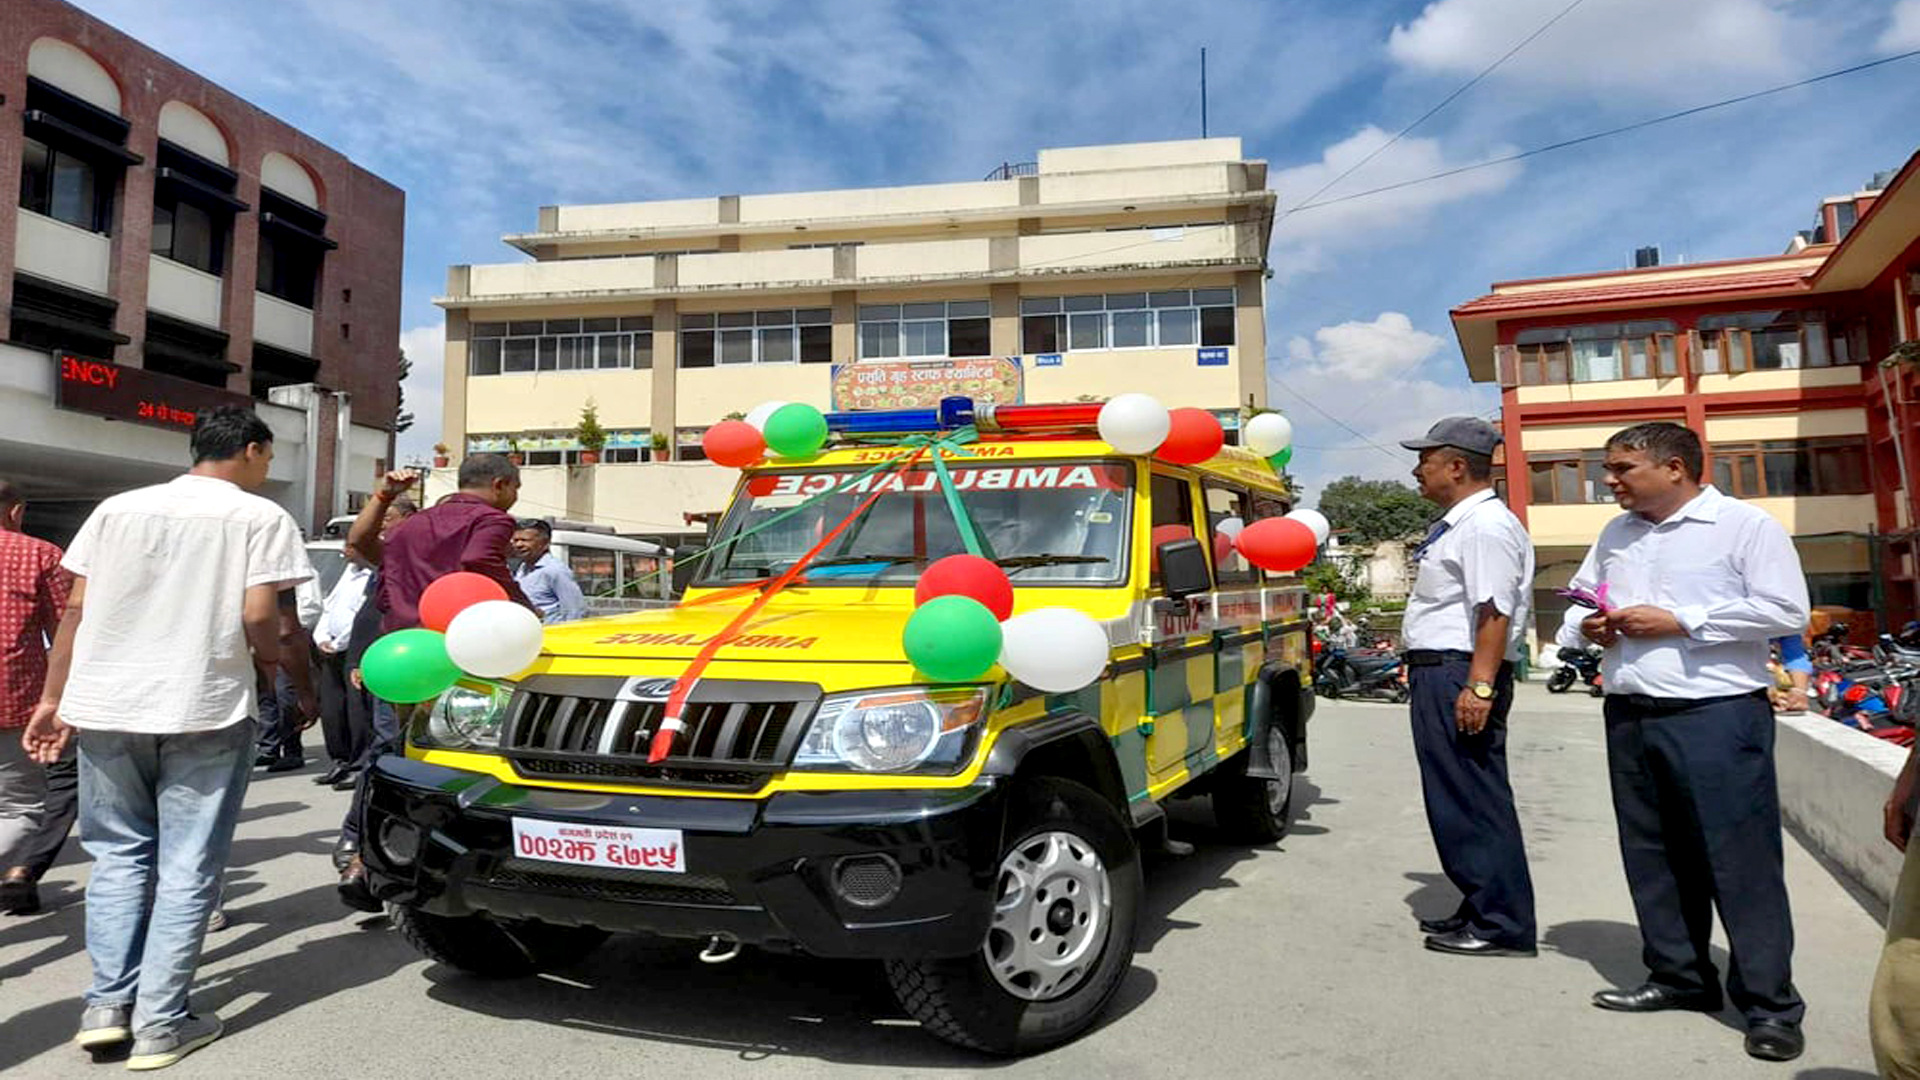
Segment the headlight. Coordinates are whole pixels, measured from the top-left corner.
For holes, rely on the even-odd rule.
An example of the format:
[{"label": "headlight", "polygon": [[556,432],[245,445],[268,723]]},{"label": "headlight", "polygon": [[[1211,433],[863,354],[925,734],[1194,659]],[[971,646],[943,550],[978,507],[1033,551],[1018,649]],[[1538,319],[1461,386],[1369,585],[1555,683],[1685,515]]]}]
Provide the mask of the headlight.
[{"label": "headlight", "polygon": [[986,710],[987,691],[984,687],[953,689],[914,689],[827,696],[817,711],[793,761],[796,769],[850,769],[865,772],[951,772],[971,754],[974,733]]},{"label": "headlight", "polygon": [[475,681],[463,681],[447,691],[415,722],[411,736],[416,745],[449,749],[496,748],[513,690],[513,686]]}]

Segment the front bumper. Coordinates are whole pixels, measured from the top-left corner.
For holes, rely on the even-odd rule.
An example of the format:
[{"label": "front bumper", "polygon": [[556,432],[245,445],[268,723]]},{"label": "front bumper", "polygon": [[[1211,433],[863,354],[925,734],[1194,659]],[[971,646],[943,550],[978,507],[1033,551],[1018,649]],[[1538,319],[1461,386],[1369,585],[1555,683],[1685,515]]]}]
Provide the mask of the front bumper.
[{"label": "front bumper", "polygon": [[[989,778],[966,788],[919,791],[789,792],[758,800],[604,794],[511,784],[480,774],[388,755],[373,766],[361,824],[362,854],[375,896],[444,916],[475,914],[692,938],[723,935],[745,943],[826,957],[911,959],[966,955],[981,946],[990,920],[1004,818],[1003,787]],[[511,820],[515,815],[576,824],[681,829],[686,874],[589,868],[522,858],[514,852]],[[864,908],[846,898],[835,885],[835,867],[843,857],[888,855],[900,869],[898,894],[883,904]]]}]

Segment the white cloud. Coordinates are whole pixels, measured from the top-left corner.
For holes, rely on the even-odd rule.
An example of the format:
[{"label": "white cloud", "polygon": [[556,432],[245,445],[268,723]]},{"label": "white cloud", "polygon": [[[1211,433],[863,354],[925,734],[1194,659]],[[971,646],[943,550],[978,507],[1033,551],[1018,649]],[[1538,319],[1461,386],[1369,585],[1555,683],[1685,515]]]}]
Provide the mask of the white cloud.
[{"label": "white cloud", "polygon": [[1298,375],[1366,380],[1406,374],[1443,348],[1443,338],[1415,328],[1407,315],[1389,310],[1371,321],[1353,320],[1315,330],[1312,341],[1296,336],[1289,343],[1288,360],[1301,365]]},{"label": "white cloud", "polygon": [[[1818,22],[1791,14],[1785,0],[1605,0],[1581,5],[1503,64],[1493,79],[1546,92],[1687,100],[1707,89],[1753,86],[1804,69],[1803,56],[1820,54],[1824,34]],[[1387,48],[1392,59],[1414,72],[1451,76],[1477,74],[1559,11],[1563,5],[1532,0],[1434,0],[1413,21],[1392,31]]]},{"label": "white cloud", "polygon": [[402,331],[400,346],[411,364],[410,376],[403,382],[404,407],[416,417],[411,428],[398,436],[396,454],[400,462],[430,459],[442,427],[442,399],[444,383],[445,322],[435,322]]},{"label": "white cloud", "polygon": [[1877,43],[1877,48],[1886,52],[1899,52],[1920,48],[1920,0],[1899,0],[1893,6],[1889,24]]}]

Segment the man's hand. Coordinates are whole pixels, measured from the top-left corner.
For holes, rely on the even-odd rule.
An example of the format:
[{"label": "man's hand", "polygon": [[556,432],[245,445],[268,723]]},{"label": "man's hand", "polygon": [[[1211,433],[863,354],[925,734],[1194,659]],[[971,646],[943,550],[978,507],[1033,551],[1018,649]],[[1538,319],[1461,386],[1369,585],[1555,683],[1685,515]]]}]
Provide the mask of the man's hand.
[{"label": "man's hand", "polygon": [[57,706],[43,702],[35,706],[21,737],[22,746],[30,759],[43,765],[56,764],[72,736],[72,728],[59,719]]},{"label": "man's hand", "polygon": [[355,689],[365,691],[365,686],[360,669],[357,667],[350,670],[348,674],[349,679]]},{"label": "man's hand", "polygon": [[1597,612],[1584,618],[1580,624],[1582,634],[1590,641],[1603,647],[1610,647],[1615,644],[1618,638],[1618,633],[1610,621],[1610,615]]},{"label": "man's hand", "polygon": [[1483,731],[1489,719],[1493,702],[1489,699],[1478,698],[1471,688],[1463,688],[1456,699],[1455,709],[1457,730],[1467,735],[1477,735]]},{"label": "man's hand", "polygon": [[1781,711],[1788,713],[1798,714],[1807,712],[1809,707],[1809,700],[1807,691],[1797,688],[1786,691]]},{"label": "man's hand", "polygon": [[1635,605],[1615,610],[1607,616],[1608,624],[1621,635],[1636,638],[1650,638],[1672,636],[1684,636],[1686,631],[1670,611],[1650,605]]},{"label": "man's hand", "polygon": [[303,731],[314,725],[320,719],[320,709],[318,699],[315,693],[310,690],[297,693],[297,707],[301,717],[298,729]]},{"label": "man's hand", "polygon": [[1897,788],[1894,794],[1886,803],[1883,812],[1885,837],[1896,849],[1903,853],[1907,850],[1908,841],[1913,832],[1914,822],[1907,808],[1907,800]]},{"label": "man's hand", "polygon": [[390,501],[404,494],[416,484],[419,478],[418,470],[404,468],[390,471],[384,475],[377,497],[385,501]]}]

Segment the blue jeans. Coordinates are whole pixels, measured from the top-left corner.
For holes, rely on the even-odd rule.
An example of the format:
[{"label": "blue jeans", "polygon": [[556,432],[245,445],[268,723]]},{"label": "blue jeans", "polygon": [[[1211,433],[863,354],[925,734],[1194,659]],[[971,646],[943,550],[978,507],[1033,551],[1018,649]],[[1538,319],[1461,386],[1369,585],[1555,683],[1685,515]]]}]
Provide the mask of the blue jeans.
[{"label": "blue jeans", "polygon": [[133,1005],[132,1024],[136,1036],[161,1033],[183,1019],[209,916],[218,904],[221,880],[251,769],[255,724],[250,719],[213,731],[178,736],[79,730],[81,844],[95,861],[86,892],[87,946],[95,975],[85,1005]]}]

